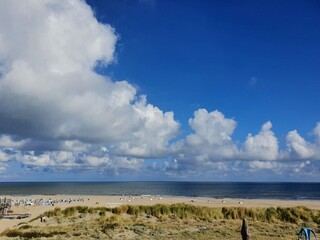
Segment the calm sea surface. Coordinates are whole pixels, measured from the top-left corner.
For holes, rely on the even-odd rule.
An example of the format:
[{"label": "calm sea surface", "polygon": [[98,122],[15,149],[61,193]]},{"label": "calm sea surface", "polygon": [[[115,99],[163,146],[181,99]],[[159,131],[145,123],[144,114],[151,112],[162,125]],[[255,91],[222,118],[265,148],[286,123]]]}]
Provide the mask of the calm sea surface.
[{"label": "calm sea surface", "polygon": [[19,196],[35,194],[54,195],[123,195],[148,195],[176,196],[195,197],[233,198],[264,199],[292,199],[297,200],[301,199],[308,200],[320,200],[320,183],[228,183],[196,182],[65,182],[25,183],[18,183],[0,183],[0,195],[15,195]]}]

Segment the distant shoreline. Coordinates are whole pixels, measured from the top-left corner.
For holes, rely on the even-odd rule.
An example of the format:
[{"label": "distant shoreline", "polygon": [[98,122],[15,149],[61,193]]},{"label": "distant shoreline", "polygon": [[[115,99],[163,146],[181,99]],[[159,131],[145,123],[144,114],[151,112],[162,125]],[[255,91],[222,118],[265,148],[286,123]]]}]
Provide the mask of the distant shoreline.
[{"label": "distant shoreline", "polygon": [[[240,199],[244,201],[248,200],[249,201],[269,201],[274,202],[272,201],[299,202],[319,202],[320,205],[320,200],[318,199],[300,198],[301,199],[289,198],[254,198],[232,197],[221,197],[191,196],[187,196],[167,195],[151,195],[149,196],[166,198],[183,199],[211,199],[219,201],[220,200],[238,200]],[[93,197],[128,197],[135,197],[148,196],[149,194],[140,195],[128,194],[118,195],[120,194],[66,194],[62,194],[58,193],[60,194],[10,194],[6,195],[2,194],[1,193],[0,198],[8,197],[6,198],[24,198],[37,197],[42,196],[43,198],[54,197],[52,198],[61,197],[71,197],[69,196],[76,197],[88,196]]]},{"label": "distant shoreline", "polygon": [[[154,196],[158,196],[166,198],[187,199],[203,199],[224,200],[238,200],[240,199],[246,201],[244,200],[253,201],[278,201],[309,202],[319,202],[320,204],[320,199],[304,198],[298,198],[300,199],[294,198],[256,198],[234,197],[226,197],[194,196],[187,196],[167,195],[151,195]],[[84,196],[99,197],[130,197],[128,196],[136,197],[140,197],[144,195],[125,194],[121,195],[117,194],[111,194],[107,195],[103,194],[69,194],[65,193],[67,194],[18,194],[0,195],[1,198],[5,197],[18,198],[28,198],[31,196],[40,196],[40,195],[46,198],[51,197],[60,197],[58,196],[65,197],[71,196],[78,197]]]},{"label": "distant shoreline", "polygon": [[44,195],[48,196],[55,195],[83,195],[106,196],[108,195],[115,196],[125,195],[138,196],[146,194],[166,196],[169,197],[199,197],[220,199],[229,198],[253,199],[284,200],[320,200],[320,183],[256,183],[252,182],[248,183],[241,182],[237,183],[205,182],[56,182],[44,183],[35,182],[31,183],[0,183],[0,195],[22,196],[35,195]]}]

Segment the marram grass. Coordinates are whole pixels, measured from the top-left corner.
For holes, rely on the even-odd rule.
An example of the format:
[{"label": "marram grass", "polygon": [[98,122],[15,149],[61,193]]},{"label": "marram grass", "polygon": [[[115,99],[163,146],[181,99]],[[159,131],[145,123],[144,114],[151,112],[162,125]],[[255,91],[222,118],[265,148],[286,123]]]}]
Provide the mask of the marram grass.
[{"label": "marram grass", "polygon": [[[241,221],[244,217],[248,220],[250,229],[252,234],[252,239],[266,240],[281,239],[287,240],[296,238],[296,234],[301,226],[307,226],[319,231],[318,227],[320,223],[320,210],[312,210],[305,207],[281,208],[261,208],[227,207],[220,208],[216,207],[207,207],[184,204],[162,205],[158,204],[152,206],[124,205],[113,208],[70,207],[63,210],[58,208],[46,212],[38,217],[15,228],[6,230],[1,234],[0,239],[8,239],[17,238],[28,239],[30,238],[41,239],[117,239],[219,239],[223,238],[230,239],[240,239],[240,233]],[[45,224],[38,225],[40,216],[46,216],[48,220]]]},{"label": "marram grass", "polygon": [[269,207],[271,208],[256,208],[234,207],[224,207],[220,208],[199,206],[195,206],[187,204],[182,204],[164,205],[158,204],[153,206],[131,205],[124,205],[113,208],[108,208],[72,207],[62,210],[58,208],[46,212],[40,216],[54,217],[61,216],[67,217],[74,216],[79,213],[98,213],[103,216],[107,211],[117,215],[124,214],[128,214],[136,217],[145,215],[149,215],[158,218],[165,216],[175,218],[185,219],[214,220],[214,219],[219,220],[225,219],[226,220],[239,220],[246,218],[253,221],[272,222],[288,222],[292,223],[307,222],[320,224],[320,210],[312,210],[302,206],[286,208],[277,207],[277,208]]}]

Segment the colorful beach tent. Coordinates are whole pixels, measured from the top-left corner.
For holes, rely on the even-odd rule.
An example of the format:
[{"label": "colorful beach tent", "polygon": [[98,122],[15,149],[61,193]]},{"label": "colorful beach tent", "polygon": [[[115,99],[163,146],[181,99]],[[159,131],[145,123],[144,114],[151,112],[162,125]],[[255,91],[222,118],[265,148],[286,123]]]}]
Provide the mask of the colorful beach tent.
[{"label": "colorful beach tent", "polygon": [[317,240],[316,234],[314,232],[311,228],[301,228],[300,232],[298,234],[298,240],[302,239],[311,240],[311,236],[313,235],[315,240]]}]

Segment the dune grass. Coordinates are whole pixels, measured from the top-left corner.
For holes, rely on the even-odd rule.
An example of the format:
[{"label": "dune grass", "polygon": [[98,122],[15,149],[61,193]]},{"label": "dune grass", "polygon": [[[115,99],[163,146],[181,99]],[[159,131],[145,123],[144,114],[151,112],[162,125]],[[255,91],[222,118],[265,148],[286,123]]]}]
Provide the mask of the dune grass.
[{"label": "dune grass", "polygon": [[[252,239],[270,240],[275,239],[294,239],[297,232],[302,226],[307,226],[319,231],[318,227],[320,223],[320,210],[312,210],[305,207],[283,208],[258,208],[230,207],[216,208],[197,206],[185,204],[174,204],[172,205],[156,205],[150,206],[124,205],[113,208],[70,207],[65,209],[56,208],[46,212],[29,222],[21,225],[16,228],[4,231],[1,235],[1,239],[20,238],[26,239],[31,238],[61,239],[65,238],[76,239],[219,239],[223,238],[234,239],[239,239],[239,233],[242,219],[247,217],[252,234]],[[39,217],[46,216],[49,220],[45,225],[39,225]]]},{"label": "dune grass", "polygon": [[97,208],[83,207],[70,207],[63,210],[56,208],[54,210],[48,211],[40,216],[54,217],[61,216],[70,217],[80,213],[99,213],[102,217],[107,211],[117,215],[126,214],[131,215],[136,217],[145,215],[149,215],[160,219],[163,216],[184,219],[190,219],[188,218],[203,220],[223,219],[228,220],[237,220],[245,218],[253,221],[272,222],[283,222],[298,223],[303,222],[320,224],[320,210],[312,210],[302,206],[287,208],[277,207],[279,208],[256,208],[234,207],[230,207],[216,208],[184,204],[162,205],[159,204],[151,206],[127,205],[119,206],[115,208],[105,208],[101,207]]}]

